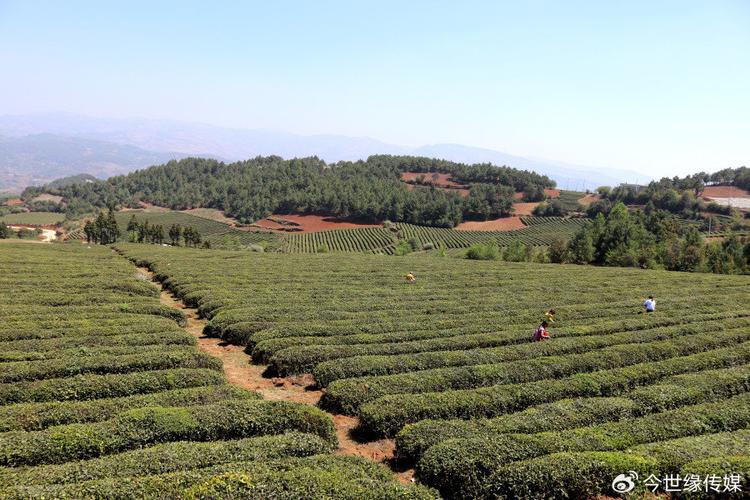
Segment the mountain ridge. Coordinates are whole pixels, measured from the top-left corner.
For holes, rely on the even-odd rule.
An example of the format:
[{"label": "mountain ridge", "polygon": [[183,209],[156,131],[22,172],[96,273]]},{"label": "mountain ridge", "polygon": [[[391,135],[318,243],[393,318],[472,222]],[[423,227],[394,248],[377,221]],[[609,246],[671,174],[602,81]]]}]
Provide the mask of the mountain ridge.
[{"label": "mountain ridge", "polygon": [[[0,116],[0,135],[20,140],[24,136],[50,134],[71,139],[109,143],[109,149],[116,149],[115,145],[136,147],[143,151],[139,155],[145,158],[149,152],[157,159],[177,159],[188,156],[208,157],[231,161],[243,160],[257,156],[277,155],[286,158],[316,156],[328,162],[364,159],[372,155],[382,154],[426,156],[464,163],[490,163],[535,171],[553,178],[560,187],[572,189],[593,189],[600,185],[612,185],[624,182],[644,183],[650,180],[648,176],[635,172],[578,165],[550,160],[528,158],[489,149],[457,144],[433,144],[414,147],[392,144],[368,137],[356,137],[333,134],[302,135],[265,129],[237,129],[172,120],[95,118],[69,113],[49,113],[33,115],[12,115]],[[112,169],[113,173],[107,174],[96,169],[96,162],[90,162],[77,170],[66,170],[56,177],[85,173],[89,173],[100,177],[119,174],[160,163],[139,162],[126,157]],[[39,175],[46,164],[29,159],[24,167],[26,171],[36,170],[36,179],[50,176]],[[3,172],[8,176],[8,164],[0,160],[0,188],[3,184]],[[0,159],[4,155],[0,145]]]}]

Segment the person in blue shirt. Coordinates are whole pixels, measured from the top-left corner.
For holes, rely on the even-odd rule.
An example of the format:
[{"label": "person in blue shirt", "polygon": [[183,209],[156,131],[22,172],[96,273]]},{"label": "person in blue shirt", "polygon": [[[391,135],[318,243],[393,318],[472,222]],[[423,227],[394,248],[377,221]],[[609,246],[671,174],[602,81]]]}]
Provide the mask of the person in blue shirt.
[{"label": "person in blue shirt", "polygon": [[643,304],[647,313],[651,313],[655,312],[656,302],[653,296],[649,296],[648,298]]}]

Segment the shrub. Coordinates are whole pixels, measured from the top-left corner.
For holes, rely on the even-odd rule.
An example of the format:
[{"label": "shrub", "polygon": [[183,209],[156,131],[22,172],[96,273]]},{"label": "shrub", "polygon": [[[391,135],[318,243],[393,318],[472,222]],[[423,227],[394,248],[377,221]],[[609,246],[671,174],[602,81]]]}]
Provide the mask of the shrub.
[{"label": "shrub", "polygon": [[653,382],[667,376],[746,363],[750,360],[750,343],[744,343],[736,346],[649,363],[644,363],[586,374],[578,374],[556,380],[474,389],[429,393],[384,396],[359,408],[362,428],[377,435],[394,435],[406,424],[429,418],[471,418],[496,416],[521,410],[539,404],[574,397],[618,395],[631,388]]},{"label": "shrub", "polygon": [[404,256],[410,254],[413,250],[411,245],[407,241],[401,240],[396,246],[394,250],[394,255],[400,256]]},{"label": "shrub", "polygon": [[498,260],[500,257],[500,251],[498,247],[495,243],[488,243],[482,244],[478,243],[473,245],[466,251],[466,258],[472,260]]},{"label": "shrub", "polygon": [[[419,459],[429,447],[449,439],[474,437],[485,434],[518,433],[529,433],[540,432],[540,421],[545,431],[554,431],[594,425],[610,421],[616,421],[670,408],[716,401],[750,391],[747,381],[750,365],[716,370],[711,370],[671,377],[658,384],[637,388],[618,398],[604,397],[593,397],[570,400],[563,400],[533,407],[523,411],[488,419],[462,420],[425,420],[405,426],[396,437],[396,457],[401,463],[410,464]],[[663,394],[686,395],[682,397],[670,396],[668,405],[653,405],[652,398]]]},{"label": "shrub", "polygon": [[699,434],[742,429],[750,424],[750,394],[745,394],[725,401],[685,407],[681,409],[587,427],[553,432],[543,432],[536,434],[498,434],[488,433],[465,439],[451,439],[428,449],[418,464],[417,470],[420,478],[427,484],[436,487],[452,496],[464,492],[471,492],[480,490],[487,477],[507,463],[560,452],[609,451],[626,449],[638,444],[677,438]]},{"label": "shrub", "polygon": [[450,439],[467,438],[488,433],[498,434],[505,433],[531,433],[540,431],[540,421],[545,430],[559,430],[576,427],[581,427],[611,420],[615,421],[636,416],[641,411],[637,403],[625,398],[602,398],[593,397],[587,398],[563,400],[537,406],[519,412],[490,419],[458,420],[424,420],[405,426],[396,436],[396,458],[400,464],[411,465],[421,458],[426,450],[437,444]]},{"label": "shrub", "polygon": [[98,374],[119,373],[176,368],[206,368],[214,370],[222,370],[222,364],[220,360],[205,353],[197,352],[193,349],[180,351],[166,352],[143,352],[118,356],[114,355],[70,356],[57,359],[51,359],[40,361],[24,361],[13,363],[5,363],[0,378],[0,383],[4,384],[15,382],[66,377],[82,374],[93,373]]},{"label": "shrub", "polygon": [[291,458],[273,461],[235,462],[208,468],[157,475],[89,481],[74,484],[20,487],[9,493],[9,497],[65,497],[76,498],[93,496],[108,498],[149,498],[153,497],[184,498],[258,498],[316,498],[419,499],[438,498],[433,491],[421,486],[398,484],[383,466],[362,458],[327,455],[317,455],[303,458]]},{"label": "shrub", "polygon": [[690,335],[671,340],[612,346],[572,355],[536,358],[504,363],[484,364],[428,370],[375,377],[366,377],[338,380],[329,385],[322,402],[325,406],[346,414],[354,414],[361,405],[388,394],[406,394],[456,389],[464,389],[534,381],[608,369],[691,354],[740,342],[750,340],[750,328],[702,335]]},{"label": "shrub", "polygon": [[36,403],[28,403],[0,406],[0,433],[14,430],[35,431],[58,425],[101,421],[111,418],[124,410],[148,406],[196,406],[214,403],[231,399],[260,399],[260,394],[226,384],[222,384],[160,392],[150,394],[82,401],[71,401]]},{"label": "shrub", "polygon": [[314,433],[333,443],[337,441],[332,421],[328,415],[313,407],[279,401],[234,400],[200,407],[148,407],[129,410],[119,414],[111,420],[88,424],[69,424],[31,433],[21,432],[8,432],[0,436],[0,464],[13,466],[63,462],[115,453],[155,443],[182,440],[206,441],[224,439],[232,439],[271,434],[279,434],[289,430]]},{"label": "shrub", "polygon": [[33,485],[72,483],[95,480],[170,473],[188,469],[197,469],[227,463],[309,456],[332,451],[332,444],[317,435],[292,432],[279,435],[271,435],[240,439],[203,442],[185,441],[165,443],[145,448],[83,461],[23,468],[8,468],[0,469],[0,484],[7,486],[14,484]]},{"label": "shrub", "polygon": [[[527,335],[515,337],[526,342],[492,347],[492,340],[500,340],[501,336],[473,336],[481,347],[472,349],[471,336],[452,336],[459,349],[439,350],[433,347],[453,348],[454,341],[447,339],[439,343],[432,339],[419,342],[417,332],[410,332],[405,339],[413,339],[413,344],[420,347],[416,351],[403,354],[377,355],[354,355],[340,359],[318,362],[312,370],[318,385],[325,387],[335,380],[372,375],[387,375],[446,367],[498,363],[537,357],[581,353],[610,346],[643,343],[701,333],[728,330],[737,327],[750,326],[750,319],[743,318],[736,320],[708,321],[698,325],[682,325],[651,328],[636,332],[627,331],[611,334],[601,327],[599,335],[579,335],[587,332],[570,329],[555,338],[555,342],[543,343],[529,343]],[[350,335],[345,339],[309,337],[305,339],[284,338],[264,342],[258,351],[276,351],[287,346],[308,341],[317,345],[326,344],[329,339],[338,342],[349,340],[364,344],[378,339],[371,335],[365,336]],[[383,350],[384,344],[376,342],[370,350]],[[397,342],[401,338],[393,336],[389,339]],[[403,351],[404,342],[399,342]],[[286,363],[284,369],[290,368]]]},{"label": "shrub", "polygon": [[152,393],[168,390],[209,385],[224,384],[226,381],[222,372],[208,369],[179,369],[174,369],[131,373],[98,375],[86,374],[72,377],[6,384],[0,384],[0,403],[7,404],[29,402],[84,400]]},{"label": "shrub", "polygon": [[[683,465],[680,471],[680,476],[685,477],[691,475],[697,475],[702,478],[713,476],[717,476],[721,478],[735,474],[739,475],[739,489],[732,493],[722,491],[722,495],[711,495],[724,498],[744,498],[750,488],[750,455],[740,455],[715,457],[693,461]],[[698,492],[691,492],[684,490],[676,495],[679,498],[702,498],[706,496],[705,488]],[[725,487],[722,483],[721,488]]]},{"label": "shrub", "polygon": [[745,453],[750,447],[750,430],[737,431],[689,437],[637,446],[625,452],[600,452],[558,453],[524,461],[514,462],[500,468],[488,478],[482,488],[481,496],[496,498],[510,497],[539,498],[565,497],[572,498],[590,498],[602,495],[612,495],[612,481],[618,475],[631,470],[636,471],[640,477],[647,477],[651,474],[661,477],[668,473],[677,473],[683,466],[699,457],[706,459],[732,456]]}]

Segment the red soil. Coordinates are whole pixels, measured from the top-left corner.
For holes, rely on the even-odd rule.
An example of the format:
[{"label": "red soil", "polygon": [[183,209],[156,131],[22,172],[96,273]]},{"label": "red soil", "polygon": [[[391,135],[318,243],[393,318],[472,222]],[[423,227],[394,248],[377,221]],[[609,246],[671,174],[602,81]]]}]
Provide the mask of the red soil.
[{"label": "red soil", "polygon": [[515,215],[520,216],[528,216],[532,215],[533,210],[541,203],[539,202],[528,202],[526,203],[520,202],[516,203],[513,203],[514,211]]},{"label": "red soil", "polygon": [[[406,183],[409,190],[428,185],[429,184],[442,189],[447,192],[456,192],[466,198],[470,192],[467,186],[453,181],[449,174],[435,173],[403,172],[401,175],[401,180]],[[420,176],[424,176],[425,185],[414,184]],[[434,178],[433,176],[438,176]]]},{"label": "red soil", "polygon": [[703,189],[702,196],[705,198],[750,198],[750,192],[747,191],[734,186],[708,186]]},{"label": "red soil", "polygon": [[7,206],[20,206],[24,205],[24,201],[19,198],[12,198],[14,199],[10,199],[6,200],[4,204]]},{"label": "red soil", "polygon": [[367,224],[343,220],[334,216],[325,216],[308,214],[304,215],[298,215],[272,215],[271,218],[292,222],[293,224],[285,225],[267,218],[257,221],[254,225],[267,229],[280,231],[299,232],[316,232],[337,229],[346,229],[372,227],[381,227],[381,224]]},{"label": "red soil", "polygon": [[578,203],[584,206],[587,206],[591,204],[600,199],[599,195],[595,194],[587,194],[587,195],[579,199],[578,198]]},{"label": "red soil", "polygon": [[520,218],[521,217],[514,216],[510,217],[506,217],[493,220],[483,221],[469,221],[463,222],[454,229],[461,231],[509,231],[521,229],[525,227]]},{"label": "red soil", "polygon": [[452,188],[450,187],[462,188],[466,186],[464,185],[453,181],[450,174],[438,173],[432,173],[428,172],[424,173],[418,172],[403,172],[401,175],[401,180],[405,182],[416,182],[420,176],[424,176],[424,182],[428,184],[432,184],[438,187]]}]

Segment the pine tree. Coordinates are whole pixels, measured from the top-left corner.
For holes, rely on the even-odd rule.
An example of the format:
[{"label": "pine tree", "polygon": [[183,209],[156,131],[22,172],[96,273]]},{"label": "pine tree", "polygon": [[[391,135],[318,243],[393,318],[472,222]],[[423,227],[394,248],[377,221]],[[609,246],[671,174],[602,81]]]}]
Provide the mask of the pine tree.
[{"label": "pine tree", "polygon": [[138,243],[142,243],[146,242],[149,232],[149,225],[147,219],[138,225],[137,234],[137,239]]},{"label": "pine tree", "polygon": [[169,229],[168,233],[172,246],[179,246],[183,231],[181,225],[177,224],[173,224]]},{"label": "pine tree", "polygon": [[115,215],[114,211],[111,206],[108,211],[106,226],[106,230],[107,234],[108,244],[116,243],[119,238],[121,234]]},{"label": "pine tree", "polygon": [[86,237],[87,243],[90,244],[93,240],[95,243],[94,235],[95,237],[95,228],[93,223],[90,220],[85,223],[83,230]]},{"label": "pine tree", "polygon": [[160,245],[163,243],[164,239],[164,233],[163,226],[161,225],[156,225],[154,226],[153,227],[153,237],[154,241],[153,242]]},{"label": "pine tree", "polygon": [[99,212],[95,221],[94,226],[95,242],[104,245],[108,243],[107,238],[107,220],[104,212]]},{"label": "pine tree", "polygon": [[129,234],[130,241],[135,241],[137,237],[138,221],[133,213],[129,221],[126,229]]}]

